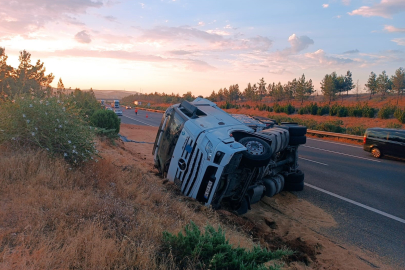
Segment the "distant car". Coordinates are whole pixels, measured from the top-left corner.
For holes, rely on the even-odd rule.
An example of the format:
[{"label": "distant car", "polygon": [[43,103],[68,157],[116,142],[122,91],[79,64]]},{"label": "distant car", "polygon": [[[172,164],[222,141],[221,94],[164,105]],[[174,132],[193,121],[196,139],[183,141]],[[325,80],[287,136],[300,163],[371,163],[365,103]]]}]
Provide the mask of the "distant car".
[{"label": "distant car", "polygon": [[108,107],[105,109],[113,111],[114,110],[110,107]]},{"label": "distant car", "polygon": [[129,109],[131,109],[131,106],[126,106],[127,111]]},{"label": "distant car", "polygon": [[115,110],[114,110],[117,116],[122,116],[123,114],[122,110],[121,109],[117,109]]},{"label": "distant car", "polygon": [[378,128],[368,128],[364,134],[363,147],[365,151],[371,152],[374,157],[379,158],[384,155],[396,157],[401,158],[405,158],[405,130],[400,129]]}]

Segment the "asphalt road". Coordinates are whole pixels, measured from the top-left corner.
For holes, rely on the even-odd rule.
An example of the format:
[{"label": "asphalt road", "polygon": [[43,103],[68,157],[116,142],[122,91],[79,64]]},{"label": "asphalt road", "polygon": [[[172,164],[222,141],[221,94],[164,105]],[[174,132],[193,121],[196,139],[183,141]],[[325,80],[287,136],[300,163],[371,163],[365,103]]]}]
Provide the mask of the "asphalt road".
[{"label": "asphalt road", "polygon": [[[390,263],[398,265],[399,269],[405,269],[405,162],[393,159],[374,159],[370,153],[364,151],[361,146],[313,139],[308,138],[307,143],[299,148],[300,168],[305,174],[305,190],[300,192],[294,192],[297,197],[307,200],[333,216],[338,226],[326,229],[313,228],[317,231],[338,243],[346,243],[375,253],[383,257]],[[148,112],[139,110],[137,117],[133,110],[123,110],[122,123],[141,125],[159,126],[162,117],[161,113]]]}]

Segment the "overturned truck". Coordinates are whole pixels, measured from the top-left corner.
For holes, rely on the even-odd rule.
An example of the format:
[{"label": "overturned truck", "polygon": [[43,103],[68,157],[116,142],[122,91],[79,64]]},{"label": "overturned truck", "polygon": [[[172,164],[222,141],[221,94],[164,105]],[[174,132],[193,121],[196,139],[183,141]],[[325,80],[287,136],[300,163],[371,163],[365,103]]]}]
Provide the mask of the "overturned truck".
[{"label": "overturned truck", "polygon": [[211,205],[214,209],[225,208],[240,214],[244,214],[250,209],[251,205],[258,202],[265,196],[271,197],[283,190],[294,191],[301,191],[304,186],[304,173],[298,169],[298,146],[306,143],[306,127],[291,123],[282,123],[278,125],[270,121],[263,121],[240,115],[233,117],[218,107],[215,103],[203,98],[198,98],[191,102],[184,101],[168,108],[162,118],[153,149],[154,160],[155,166],[163,176],[176,184],[184,195],[191,197],[207,206]]}]

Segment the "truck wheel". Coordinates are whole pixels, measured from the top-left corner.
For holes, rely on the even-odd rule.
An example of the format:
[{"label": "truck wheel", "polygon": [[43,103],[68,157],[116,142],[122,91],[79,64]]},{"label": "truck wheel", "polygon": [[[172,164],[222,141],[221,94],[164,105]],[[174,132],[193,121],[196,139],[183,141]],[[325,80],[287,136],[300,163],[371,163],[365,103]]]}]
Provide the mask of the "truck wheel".
[{"label": "truck wheel", "polygon": [[275,182],[270,178],[265,178],[263,182],[263,183],[266,188],[265,195],[268,197],[273,197],[277,192],[277,188]]},{"label": "truck wheel", "polygon": [[[306,136],[292,136],[290,135],[289,141],[289,145],[294,146],[300,145],[301,144],[305,144],[306,142]],[[290,130],[291,132],[291,129]]]},{"label": "truck wheel", "polygon": [[244,137],[238,141],[248,149],[242,153],[243,157],[242,162],[249,166],[258,166],[258,167],[267,165],[272,155],[271,149],[269,144],[263,140],[259,138],[251,137]]}]

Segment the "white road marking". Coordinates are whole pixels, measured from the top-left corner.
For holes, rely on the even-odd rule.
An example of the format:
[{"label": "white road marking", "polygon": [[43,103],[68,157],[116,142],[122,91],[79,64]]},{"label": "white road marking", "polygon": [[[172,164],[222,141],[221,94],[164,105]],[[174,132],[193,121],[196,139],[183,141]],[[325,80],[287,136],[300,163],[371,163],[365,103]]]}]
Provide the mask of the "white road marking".
[{"label": "white road marking", "polygon": [[305,147],[319,150],[328,152],[342,155],[353,157],[355,158],[367,160],[380,163],[381,161],[376,160],[372,159],[365,158],[357,156],[352,155],[339,152],[323,149],[315,147],[308,146],[306,145],[302,145],[302,147]]},{"label": "white road marking", "polygon": [[323,163],[315,161],[301,157],[298,158],[304,160],[319,164],[326,166],[328,166],[328,164]]},{"label": "white road marking", "polygon": [[149,126],[155,127],[155,126],[148,123],[146,123],[137,119],[135,119],[131,117],[124,115],[123,116],[128,118],[139,122]]},{"label": "white road marking", "polygon": [[400,222],[404,224],[405,224],[405,220],[401,218],[395,216],[376,209],[360,203],[333,193],[307,183],[303,183],[307,186],[332,196],[350,203],[376,213],[389,218]]},{"label": "white road marking", "polygon": [[307,140],[311,140],[320,142],[324,142],[334,144],[346,146],[357,148],[364,148],[362,147],[353,145],[340,143],[333,142],[326,140],[320,140],[307,137]]}]

